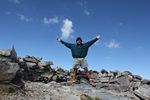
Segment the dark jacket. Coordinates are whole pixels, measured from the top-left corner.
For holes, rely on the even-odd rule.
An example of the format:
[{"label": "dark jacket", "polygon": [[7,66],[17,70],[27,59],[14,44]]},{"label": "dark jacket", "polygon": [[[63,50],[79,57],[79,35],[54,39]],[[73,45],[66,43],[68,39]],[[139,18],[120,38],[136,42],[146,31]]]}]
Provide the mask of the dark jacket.
[{"label": "dark jacket", "polygon": [[86,57],[88,52],[88,48],[98,40],[97,38],[96,38],[92,40],[87,42],[80,45],[68,43],[61,40],[61,43],[65,45],[67,47],[71,49],[73,59],[74,58],[85,58]]}]

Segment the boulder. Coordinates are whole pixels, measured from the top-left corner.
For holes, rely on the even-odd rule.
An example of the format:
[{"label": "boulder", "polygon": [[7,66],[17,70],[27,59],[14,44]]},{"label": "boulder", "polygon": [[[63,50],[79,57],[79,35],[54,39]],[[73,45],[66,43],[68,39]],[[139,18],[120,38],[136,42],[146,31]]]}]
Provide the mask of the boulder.
[{"label": "boulder", "polygon": [[137,90],[136,89],[134,93],[139,97],[145,100],[150,100],[150,86],[146,85],[141,85]]},{"label": "boulder", "polygon": [[56,75],[55,75],[52,77],[52,81],[57,81],[59,77]]},{"label": "boulder", "polygon": [[104,73],[109,74],[107,73],[109,72],[104,69],[102,69],[101,72],[103,75]]},{"label": "boulder", "polygon": [[131,75],[133,74],[129,71],[124,71],[123,74],[126,75]]},{"label": "boulder", "polygon": [[129,79],[127,75],[119,77],[118,76],[117,83],[119,83],[120,87],[122,90],[123,91],[127,91],[129,88],[130,83]]},{"label": "boulder", "polygon": [[27,56],[22,59],[26,62],[30,62],[37,63],[41,61],[33,56]]},{"label": "boulder", "polygon": [[128,76],[123,76],[118,78],[118,83],[120,83],[120,85],[130,86],[128,85],[130,84]]},{"label": "boulder", "polygon": [[107,73],[101,74],[103,73],[99,73],[99,77],[101,78],[102,77],[107,77],[109,75]]},{"label": "boulder", "polygon": [[87,84],[89,84],[89,81],[85,78],[80,78],[80,83]]},{"label": "boulder", "polygon": [[134,81],[138,81],[138,82],[142,80],[142,77],[138,75],[133,75],[134,80],[133,78]]},{"label": "boulder", "polygon": [[39,58],[35,58],[34,56],[27,56],[23,58],[19,58],[19,64],[21,65],[21,69],[22,67],[25,71],[24,72],[24,77],[25,75],[24,79],[26,80],[35,81],[45,82],[44,83],[50,82],[49,75],[51,74],[52,70],[50,65],[54,64],[50,61],[40,61],[43,59]]},{"label": "boulder", "polygon": [[108,76],[112,79],[116,78],[115,77],[114,73],[108,73]]},{"label": "boulder", "polygon": [[0,60],[3,61],[16,61],[17,57],[17,54],[14,47],[13,45],[12,50],[9,49],[5,50],[0,50]]},{"label": "boulder", "polygon": [[41,62],[37,62],[39,63],[37,64],[40,69],[50,69],[51,68],[50,65],[53,65],[53,62],[49,61],[39,61]]},{"label": "boulder", "polygon": [[144,79],[141,81],[143,85],[144,84],[150,85],[150,80]]},{"label": "boulder", "polygon": [[26,63],[27,67],[32,69],[36,67],[37,65],[37,64],[32,62],[28,62]]},{"label": "boulder", "polygon": [[116,76],[116,78],[118,78],[124,75],[122,74],[124,73],[118,72]]},{"label": "boulder", "polygon": [[99,77],[98,73],[92,72],[91,73],[90,78],[93,79],[99,79]]},{"label": "boulder", "polygon": [[0,56],[4,56],[9,57],[11,54],[11,50],[9,49],[7,50],[0,50]]},{"label": "boulder", "polygon": [[62,75],[65,71],[60,67],[58,66],[54,69],[56,73],[62,73]]},{"label": "boulder", "polygon": [[13,79],[15,78],[16,74],[16,73],[19,69],[20,68],[18,64],[16,63],[9,62],[5,61],[0,61],[0,82],[7,83],[8,83]]},{"label": "boulder", "polygon": [[38,62],[38,66],[43,67],[49,66],[54,64],[53,63],[52,61],[41,61],[43,62]]},{"label": "boulder", "polygon": [[110,79],[110,77],[101,77],[100,80],[101,83],[109,83]]},{"label": "boulder", "polygon": [[134,91],[138,89],[138,88],[141,84],[141,82],[131,82],[129,88],[130,86],[130,91]]}]

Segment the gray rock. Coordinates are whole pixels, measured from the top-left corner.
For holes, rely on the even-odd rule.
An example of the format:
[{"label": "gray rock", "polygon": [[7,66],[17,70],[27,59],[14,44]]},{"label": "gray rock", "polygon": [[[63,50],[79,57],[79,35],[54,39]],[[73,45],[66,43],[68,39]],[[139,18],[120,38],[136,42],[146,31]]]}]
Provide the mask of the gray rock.
[{"label": "gray rock", "polygon": [[26,57],[22,59],[25,60],[23,61],[36,63],[40,62],[38,59],[32,56],[26,56]]},{"label": "gray rock", "polygon": [[102,86],[106,89],[111,90],[118,92],[122,92],[123,91],[123,87],[118,86],[120,85],[114,84],[110,84],[108,85],[104,86],[106,85]]},{"label": "gray rock", "polygon": [[109,74],[107,73],[109,72],[104,69],[102,69],[101,72],[103,75],[104,73]]},{"label": "gray rock", "polygon": [[110,71],[110,73],[113,73],[115,77],[118,75],[119,71]]},{"label": "gray rock", "polygon": [[144,84],[150,85],[150,80],[145,79],[141,81],[143,85]]},{"label": "gray rock", "polygon": [[134,75],[133,77],[138,80],[142,80],[142,77],[138,75]]},{"label": "gray rock", "polygon": [[109,78],[114,79],[115,76],[114,73],[108,73],[108,77],[111,77]]},{"label": "gray rock", "polygon": [[48,94],[44,96],[44,100],[52,100],[50,96],[50,94],[49,96]]},{"label": "gray rock", "polygon": [[91,73],[91,74],[90,78],[95,79],[99,79],[99,75],[96,73]]},{"label": "gray rock", "polygon": [[117,84],[118,82],[122,91],[127,91],[129,88],[130,82],[128,76],[122,76],[117,79]]},{"label": "gray rock", "polygon": [[74,95],[70,94],[65,94],[64,96],[64,100],[80,100],[79,96]]},{"label": "gray rock", "polygon": [[117,73],[116,78],[118,78],[124,75],[122,74],[124,73],[118,72],[118,75]]},{"label": "gray rock", "polygon": [[20,68],[18,64],[16,63],[8,62],[4,62],[0,61],[0,81],[5,83],[9,83],[11,80],[15,78],[16,73],[19,69]]},{"label": "gray rock", "polygon": [[9,57],[6,57],[0,56],[0,61],[4,61],[11,62],[13,60]]},{"label": "gray rock", "polygon": [[57,81],[58,80],[58,76],[56,75],[55,74],[52,78],[52,81]]},{"label": "gray rock", "polygon": [[103,84],[101,83],[96,83],[94,84],[97,90],[98,89],[99,89],[103,87]]},{"label": "gray rock", "polygon": [[37,64],[32,62],[28,62],[26,63],[28,68],[32,68],[36,66],[37,66]]},{"label": "gray rock", "polygon": [[54,62],[48,61],[41,61],[43,62],[38,62],[38,66],[41,67],[46,67],[54,64],[52,63]]},{"label": "gray rock", "polygon": [[7,50],[0,50],[0,56],[4,56],[9,57],[11,54],[11,50],[9,49]]},{"label": "gray rock", "polygon": [[117,81],[119,84],[119,85],[124,86],[129,86],[130,84],[130,82],[128,76],[122,76],[118,78]]},{"label": "gray rock", "polygon": [[129,80],[130,82],[134,80],[132,79],[134,79],[132,75],[128,75]]},{"label": "gray rock", "polygon": [[65,71],[60,67],[58,65],[54,70],[59,73],[60,71],[60,73]]},{"label": "gray rock", "polygon": [[80,81],[80,83],[89,84],[89,81],[87,79],[83,78],[81,78]]},{"label": "gray rock", "polygon": [[108,74],[107,73],[101,74],[103,73],[99,73],[99,77],[101,78],[102,77],[108,77]]},{"label": "gray rock", "polygon": [[15,49],[13,45],[12,48],[12,50],[9,49],[5,50],[0,50],[0,57],[11,58],[17,58],[17,54]]},{"label": "gray rock", "polygon": [[123,73],[127,75],[131,75],[133,74],[129,71],[124,71]]},{"label": "gray rock", "polygon": [[80,100],[87,100],[88,96],[84,94],[80,95]]},{"label": "gray rock", "polygon": [[[38,82],[26,82],[26,90],[24,95],[22,92],[4,94],[0,92],[0,99],[5,100],[46,100],[44,99],[49,100],[47,99],[54,100],[81,100],[80,97],[83,94],[87,95],[89,98],[89,96],[94,99],[96,97],[100,98],[102,100],[139,100],[139,99],[135,97],[132,93],[128,92],[119,92],[112,90],[108,90],[103,88],[99,89],[97,89],[89,85],[85,84],[81,84],[65,85],[66,86],[59,84],[61,83],[51,82],[46,84]],[[87,99],[90,100],[92,99]]]},{"label": "gray rock", "polygon": [[133,91],[137,89],[138,89],[138,88],[141,84],[141,82],[131,82],[129,88],[130,86],[130,90]]},{"label": "gray rock", "polygon": [[140,86],[137,90],[136,89],[134,93],[138,96],[145,100],[150,100],[150,86],[146,85],[144,85]]},{"label": "gray rock", "polygon": [[110,79],[110,77],[101,77],[100,80],[101,83],[109,83]]}]

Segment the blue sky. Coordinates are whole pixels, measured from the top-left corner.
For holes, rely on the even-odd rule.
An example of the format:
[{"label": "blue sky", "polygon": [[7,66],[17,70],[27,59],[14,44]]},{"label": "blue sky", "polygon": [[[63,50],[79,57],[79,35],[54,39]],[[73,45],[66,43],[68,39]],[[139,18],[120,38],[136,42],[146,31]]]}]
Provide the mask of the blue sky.
[{"label": "blue sky", "polygon": [[150,0],[0,0],[0,49],[6,49],[10,48],[14,44],[18,54],[18,56],[32,55],[36,57],[41,57],[45,60],[51,60],[55,63],[53,67],[60,66],[66,69],[72,68],[72,59],[70,50],[60,43],[56,41],[56,37],[62,37],[65,41],[73,43],[75,42],[76,37],[81,36],[84,42],[93,39],[96,35],[100,34],[102,38],[91,47],[86,58],[88,61],[89,69],[96,70],[100,71],[100,69],[125,71],[128,70],[134,74],[138,74],[147,79],[150,79],[150,47],[148,43],[150,43]]}]

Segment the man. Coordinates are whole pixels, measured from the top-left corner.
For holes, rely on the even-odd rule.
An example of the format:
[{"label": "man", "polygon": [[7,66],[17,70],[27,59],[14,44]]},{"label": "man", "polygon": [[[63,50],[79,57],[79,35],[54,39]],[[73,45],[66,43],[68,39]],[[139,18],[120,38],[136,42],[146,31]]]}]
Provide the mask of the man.
[{"label": "man", "polygon": [[73,77],[73,82],[76,82],[77,78],[77,71],[80,67],[84,69],[85,76],[86,75],[89,79],[90,75],[90,74],[88,70],[88,64],[86,59],[84,58],[86,57],[88,52],[88,48],[98,40],[100,39],[100,35],[96,36],[96,38],[92,40],[85,43],[82,43],[82,40],[79,36],[76,40],[76,44],[74,44],[68,43],[64,41],[60,38],[56,39],[63,44],[70,49],[71,49],[73,60],[73,70],[74,68]]}]

